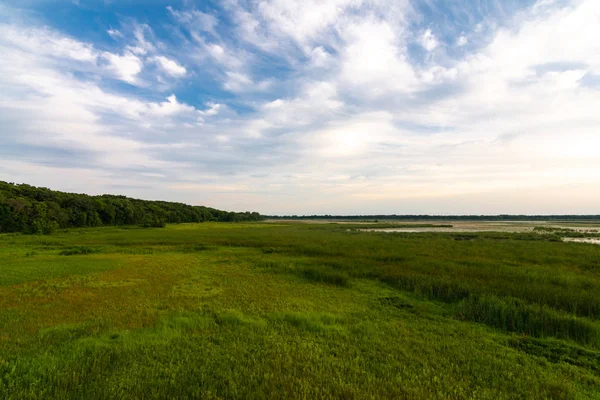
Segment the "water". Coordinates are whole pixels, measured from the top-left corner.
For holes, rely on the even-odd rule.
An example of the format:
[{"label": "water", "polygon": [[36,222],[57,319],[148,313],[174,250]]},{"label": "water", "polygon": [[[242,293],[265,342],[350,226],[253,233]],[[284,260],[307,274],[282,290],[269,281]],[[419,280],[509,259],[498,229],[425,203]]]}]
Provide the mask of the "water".
[{"label": "water", "polygon": [[588,243],[593,244],[600,245],[600,238],[563,238],[563,241],[567,242],[571,242]]}]

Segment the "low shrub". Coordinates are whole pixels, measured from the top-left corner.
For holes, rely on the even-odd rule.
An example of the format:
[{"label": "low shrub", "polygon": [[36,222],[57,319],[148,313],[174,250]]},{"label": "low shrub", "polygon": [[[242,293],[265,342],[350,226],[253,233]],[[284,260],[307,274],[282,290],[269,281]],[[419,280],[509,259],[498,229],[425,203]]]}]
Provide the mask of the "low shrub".
[{"label": "low shrub", "polygon": [[265,247],[267,248],[262,248],[263,255],[264,254],[270,254],[279,253],[280,251],[280,249],[273,247]]},{"label": "low shrub", "polygon": [[62,250],[59,254],[64,256],[79,255],[85,255],[90,254],[95,252],[96,251],[92,248],[87,246],[76,246],[78,247],[67,248],[69,249]]}]

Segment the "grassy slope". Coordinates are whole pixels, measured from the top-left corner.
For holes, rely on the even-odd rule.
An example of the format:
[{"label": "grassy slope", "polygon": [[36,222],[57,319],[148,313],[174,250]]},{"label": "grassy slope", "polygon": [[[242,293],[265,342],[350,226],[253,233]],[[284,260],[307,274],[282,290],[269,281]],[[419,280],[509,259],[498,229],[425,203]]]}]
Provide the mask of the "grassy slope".
[{"label": "grassy slope", "polygon": [[0,398],[283,398],[374,398],[539,399],[600,398],[600,322],[600,246],[546,241],[540,234],[401,234],[357,233],[336,225],[203,224],[170,226],[164,229],[90,229],[45,236],[0,235]]}]

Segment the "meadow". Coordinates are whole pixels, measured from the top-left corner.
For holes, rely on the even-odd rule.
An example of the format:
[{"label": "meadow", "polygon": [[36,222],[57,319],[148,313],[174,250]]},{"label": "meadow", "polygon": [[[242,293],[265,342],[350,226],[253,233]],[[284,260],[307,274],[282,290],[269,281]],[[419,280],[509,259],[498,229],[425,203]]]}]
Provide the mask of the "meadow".
[{"label": "meadow", "polygon": [[600,399],[600,245],[562,241],[554,229],[525,232],[364,232],[364,228],[379,228],[383,224],[239,223],[205,223],[149,228],[106,227],[62,230],[49,235],[0,234],[0,399],[152,399],[193,398],[216,399]]}]

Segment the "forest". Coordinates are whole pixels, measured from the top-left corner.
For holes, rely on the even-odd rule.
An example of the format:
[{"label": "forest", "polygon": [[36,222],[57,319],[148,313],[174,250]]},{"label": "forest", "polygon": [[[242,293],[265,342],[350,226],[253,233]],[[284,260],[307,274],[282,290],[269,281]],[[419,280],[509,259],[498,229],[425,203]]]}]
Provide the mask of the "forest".
[{"label": "forest", "polygon": [[108,195],[92,196],[84,194],[67,193],[23,184],[17,184],[0,181],[0,233],[17,232],[36,234],[49,234],[58,229],[80,227],[139,225],[145,227],[163,227],[167,223],[209,222],[207,221],[225,222],[258,221],[264,219],[258,212],[230,212],[202,206],[193,206],[181,203],[161,201],[152,201],[129,198],[124,196]]}]

